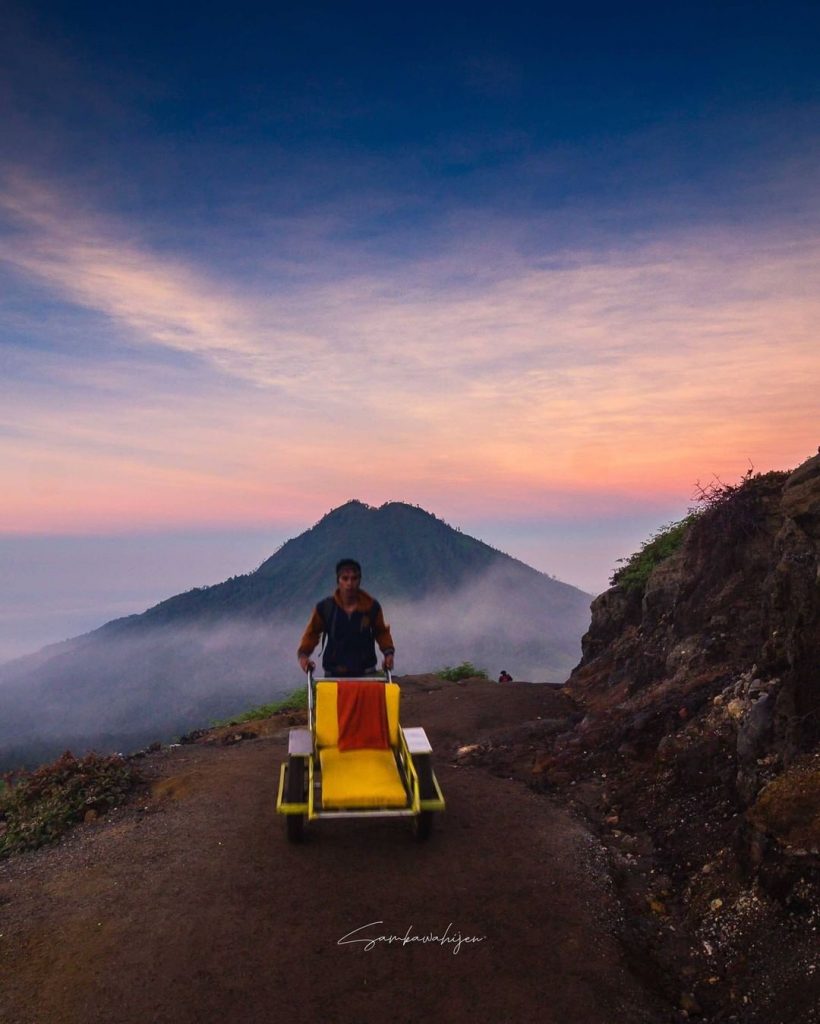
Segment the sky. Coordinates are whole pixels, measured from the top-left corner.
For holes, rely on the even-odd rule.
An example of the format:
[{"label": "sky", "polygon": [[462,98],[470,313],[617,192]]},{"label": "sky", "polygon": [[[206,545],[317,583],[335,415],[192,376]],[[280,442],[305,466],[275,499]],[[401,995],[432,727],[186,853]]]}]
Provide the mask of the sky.
[{"label": "sky", "polygon": [[0,660],[80,632],[188,588],[254,569],[281,543],[349,499],[408,501],[590,593],[605,589],[613,567],[660,526],[684,515],[700,482],[795,466],[818,449],[820,10],[816,3],[565,4],[359,3],[13,3],[0,4]]}]

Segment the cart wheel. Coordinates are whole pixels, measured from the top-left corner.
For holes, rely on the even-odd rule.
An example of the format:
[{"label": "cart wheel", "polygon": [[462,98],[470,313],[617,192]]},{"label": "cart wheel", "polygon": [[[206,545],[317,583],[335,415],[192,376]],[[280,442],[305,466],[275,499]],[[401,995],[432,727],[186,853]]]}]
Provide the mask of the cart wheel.
[{"label": "cart wheel", "polygon": [[431,835],[433,824],[433,811],[420,811],[418,815],[414,817],[413,821],[414,833],[416,840],[420,842],[426,841]]},{"label": "cart wheel", "polygon": [[[285,796],[286,802],[293,803],[302,803],[305,798],[305,761],[303,757],[289,756],[286,779]],[[286,834],[289,841],[295,843],[303,841],[305,815],[288,814],[285,818],[286,826]]]},{"label": "cart wheel", "polygon": [[286,816],[286,833],[288,841],[292,843],[302,843],[304,836],[304,816],[291,814]]}]

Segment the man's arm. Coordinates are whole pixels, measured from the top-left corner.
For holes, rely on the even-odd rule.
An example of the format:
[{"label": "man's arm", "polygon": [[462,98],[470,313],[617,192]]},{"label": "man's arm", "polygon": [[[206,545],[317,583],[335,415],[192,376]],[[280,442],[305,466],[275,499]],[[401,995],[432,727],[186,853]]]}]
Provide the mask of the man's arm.
[{"label": "man's arm", "polygon": [[310,656],[318,643],[325,628],[324,623],[316,607],[314,609],[312,615],[301,639],[297,652],[299,663],[303,671],[307,672],[309,668],[315,667]]},{"label": "man's arm", "polygon": [[393,670],[395,649],[389,625],[385,622],[382,608],[380,605],[378,611],[374,625],[374,632],[377,643],[384,656],[385,669]]}]

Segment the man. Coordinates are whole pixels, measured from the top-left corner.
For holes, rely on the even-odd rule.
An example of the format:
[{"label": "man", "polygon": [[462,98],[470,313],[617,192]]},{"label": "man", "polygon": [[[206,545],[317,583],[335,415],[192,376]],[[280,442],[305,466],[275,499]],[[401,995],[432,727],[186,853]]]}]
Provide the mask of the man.
[{"label": "man", "polygon": [[389,626],[385,622],[380,603],[360,588],[361,566],[353,559],[343,559],[336,564],[337,589],[333,595],[320,601],[316,606],[298,648],[298,661],[304,673],[316,666],[310,656],[323,635],[327,638],[322,660],[325,673],[330,677],[361,676],[375,668],[377,660],[375,648],[376,642],[384,656],[384,667],[392,671],[394,660],[394,646]]}]

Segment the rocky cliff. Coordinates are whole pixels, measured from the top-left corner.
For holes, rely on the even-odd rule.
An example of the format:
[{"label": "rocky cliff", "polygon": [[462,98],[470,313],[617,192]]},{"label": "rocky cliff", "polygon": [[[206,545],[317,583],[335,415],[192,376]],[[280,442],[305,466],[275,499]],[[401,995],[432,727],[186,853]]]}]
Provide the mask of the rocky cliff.
[{"label": "rocky cliff", "polygon": [[583,658],[570,677],[568,691],[589,712],[583,729],[590,740],[634,757],[659,749],[670,755],[678,737],[689,734],[693,720],[707,714],[727,719],[734,731],[738,794],[746,802],[753,798],[776,765],[782,767],[816,746],[820,730],[818,555],[820,548],[820,454],[790,474],[774,473],[748,477],[740,486],[716,489],[707,499],[705,510],[690,523],[679,549],[655,567],[643,587],[615,586],[593,602],[591,627],[582,642]]},{"label": "rocky cliff", "polygon": [[816,958],[820,910],[820,599],[818,584],[820,541],[820,455],[790,473],[749,474],[739,485],[708,487],[699,512],[661,538],[615,577],[618,583],[595,600],[581,659],[564,690],[577,708],[564,722],[531,723],[526,738],[501,736],[482,754],[504,771],[528,772],[537,787],[570,802],[593,824],[609,852],[613,876],[623,899],[625,933],[635,954],[635,965],[679,1007],[679,1018],[794,1024],[820,1021],[820,965]]}]

